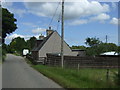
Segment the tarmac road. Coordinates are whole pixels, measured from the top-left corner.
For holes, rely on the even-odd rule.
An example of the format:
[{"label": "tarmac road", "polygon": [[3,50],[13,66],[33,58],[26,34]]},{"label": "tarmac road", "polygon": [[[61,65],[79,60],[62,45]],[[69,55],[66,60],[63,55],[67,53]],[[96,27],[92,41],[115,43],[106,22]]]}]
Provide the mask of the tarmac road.
[{"label": "tarmac road", "polygon": [[58,84],[44,76],[32,68],[25,62],[24,58],[20,56],[16,56],[11,54],[7,54],[7,57],[4,63],[3,62],[2,73],[2,88],[62,88],[62,87],[58,85]]}]

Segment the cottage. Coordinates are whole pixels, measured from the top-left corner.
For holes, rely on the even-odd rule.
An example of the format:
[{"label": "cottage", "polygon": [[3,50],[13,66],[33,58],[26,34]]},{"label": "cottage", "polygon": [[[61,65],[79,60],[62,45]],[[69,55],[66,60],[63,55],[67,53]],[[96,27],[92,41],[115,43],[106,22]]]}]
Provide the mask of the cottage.
[{"label": "cottage", "polygon": [[[47,53],[60,53],[61,51],[61,37],[58,33],[58,32],[51,29],[51,28],[50,26],[48,30],[46,30],[46,35],[48,36],[45,37],[41,35],[37,41],[34,48],[32,50],[32,56],[34,60],[37,60],[45,58]],[[72,51],[67,43],[64,41],[64,55],[75,56],[77,56],[78,52],[72,52]]]}]

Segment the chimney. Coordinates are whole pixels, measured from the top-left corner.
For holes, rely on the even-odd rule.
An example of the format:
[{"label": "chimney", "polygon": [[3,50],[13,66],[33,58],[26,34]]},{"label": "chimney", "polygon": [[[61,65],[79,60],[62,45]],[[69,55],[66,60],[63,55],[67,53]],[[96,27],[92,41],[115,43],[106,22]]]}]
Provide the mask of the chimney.
[{"label": "chimney", "polygon": [[50,26],[48,30],[46,30],[46,33],[48,37],[53,31]]},{"label": "chimney", "polygon": [[42,34],[39,36],[39,40],[43,40],[44,38],[44,36]]}]

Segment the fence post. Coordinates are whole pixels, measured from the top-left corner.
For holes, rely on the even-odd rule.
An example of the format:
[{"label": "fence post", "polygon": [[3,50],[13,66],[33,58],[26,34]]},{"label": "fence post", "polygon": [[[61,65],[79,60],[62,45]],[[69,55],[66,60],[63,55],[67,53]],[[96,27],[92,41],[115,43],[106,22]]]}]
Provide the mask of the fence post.
[{"label": "fence post", "polygon": [[109,78],[109,69],[107,69],[106,78],[107,82]]},{"label": "fence post", "polygon": [[79,70],[79,62],[78,64],[78,72]]}]

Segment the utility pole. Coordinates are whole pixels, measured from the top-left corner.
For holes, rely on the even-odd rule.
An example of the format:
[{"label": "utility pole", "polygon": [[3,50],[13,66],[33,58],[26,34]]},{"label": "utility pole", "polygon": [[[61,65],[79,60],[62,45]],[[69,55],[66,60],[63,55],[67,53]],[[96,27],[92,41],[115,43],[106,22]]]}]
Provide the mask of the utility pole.
[{"label": "utility pole", "polygon": [[106,44],[108,40],[108,36],[106,34]]},{"label": "utility pole", "polygon": [[[109,76],[109,66],[107,69],[106,75],[106,79],[108,82]],[[106,34],[106,45],[108,41],[108,36]],[[107,46],[106,49],[107,51]]]},{"label": "utility pole", "polygon": [[61,22],[62,20],[61,25],[62,25],[61,32],[61,65],[63,69],[64,59],[64,44],[63,46],[64,38],[64,0],[62,0],[62,18]]}]

